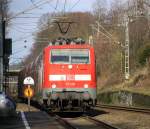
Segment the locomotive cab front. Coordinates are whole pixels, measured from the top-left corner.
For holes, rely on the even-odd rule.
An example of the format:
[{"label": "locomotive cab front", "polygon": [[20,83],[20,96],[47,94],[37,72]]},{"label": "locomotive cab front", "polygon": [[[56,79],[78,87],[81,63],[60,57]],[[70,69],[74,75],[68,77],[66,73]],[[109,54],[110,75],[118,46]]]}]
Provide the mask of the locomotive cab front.
[{"label": "locomotive cab front", "polygon": [[87,105],[95,105],[96,101],[96,87],[95,66],[95,62],[94,49],[89,45],[64,45],[62,46],[51,46],[46,48],[44,52],[44,83],[43,85],[44,89],[44,99],[47,100],[47,104],[52,106],[53,105],[63,108],[66,107],[81,107]]}]

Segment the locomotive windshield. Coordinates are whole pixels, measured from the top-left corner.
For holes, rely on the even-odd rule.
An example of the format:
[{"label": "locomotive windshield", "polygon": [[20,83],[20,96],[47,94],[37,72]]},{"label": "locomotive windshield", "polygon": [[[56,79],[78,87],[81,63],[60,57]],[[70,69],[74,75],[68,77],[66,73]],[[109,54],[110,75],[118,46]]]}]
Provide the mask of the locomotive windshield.
[{"label": "locomotive windshield", "polygon": [[87,49],[53,49],[51,52],[51,63],[57,64],[61,63],[68,64],[88,64],[89,62],[89,50]]}]

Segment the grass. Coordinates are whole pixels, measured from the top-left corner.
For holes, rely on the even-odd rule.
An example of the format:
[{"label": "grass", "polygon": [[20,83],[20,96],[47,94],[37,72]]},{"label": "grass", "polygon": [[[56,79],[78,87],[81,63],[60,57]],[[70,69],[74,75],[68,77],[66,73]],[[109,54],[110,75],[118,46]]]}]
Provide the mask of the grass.
[{"label": "grass", "polygon": [[135,76],[132,76],[130,80],[126,81],[125,81],[122,83],[114,85],[105,86],[101,87],[103,86],[98,86],[98,93],[110,92],[119,91],[129,91],[129,92],[141,94],[150,96],[150,76],[149,76],[146,68],[142,68],[144,69],[138,71],[133,75]]}]

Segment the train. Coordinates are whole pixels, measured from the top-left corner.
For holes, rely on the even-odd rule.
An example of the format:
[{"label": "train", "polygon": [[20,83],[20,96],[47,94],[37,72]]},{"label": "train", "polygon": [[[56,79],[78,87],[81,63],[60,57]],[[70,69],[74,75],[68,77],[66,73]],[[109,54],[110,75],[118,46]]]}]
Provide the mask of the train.
[{"label": "train", "polygon": [[20,71],[18,80],[18,94],[19,98],[25,98],[23,93],[24,89],[23,81],[25,77],[30,76],[34,79],[35,83],[33,87],[34,93],[32,100],[37,102],[40,104],[44,105],[49,108],[55,110],[65,110],[72,109],[70,110],[79,109],[84,109],[87,107],[91,107],[96,105],[96,94],[97,90],[96,81],[96,72],[95,55],[93,46],[87,43],[83,40],[79,38],[69,39],[60,38],[50,42],[48,46],[45,47],[41,53],[33,62],[26,66]]}]

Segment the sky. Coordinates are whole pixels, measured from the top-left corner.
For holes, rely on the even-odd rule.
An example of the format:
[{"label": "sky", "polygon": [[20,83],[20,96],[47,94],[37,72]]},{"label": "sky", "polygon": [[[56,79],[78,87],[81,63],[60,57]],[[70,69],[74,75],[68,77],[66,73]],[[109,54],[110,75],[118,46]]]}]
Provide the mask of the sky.
[{"label": "sky", "polygon": [[[13,0],[12,1],[10,4],[10,11],[12,14],[12,15],[9,20],[10,26],[8,29],[8,37],[11,38],[12,38],[13,53],[11,57],[10,58],[10,64],[16,63],[21,61],[22,60],[29,54],[33,43],[34,43],[34,39],[35,35],[38,30],[37,22],[42,14],[55,12],[64,11],[65,9],[65,12],[76,11],[83,11],[81,12],[88,11],[92,11],[93,4],[96,0]],[[66,1],[66,5],[65,2]]]}]

